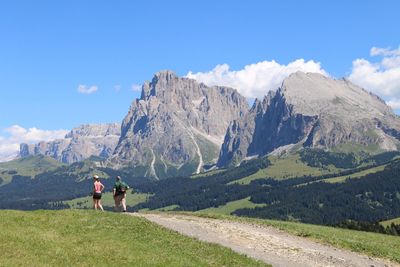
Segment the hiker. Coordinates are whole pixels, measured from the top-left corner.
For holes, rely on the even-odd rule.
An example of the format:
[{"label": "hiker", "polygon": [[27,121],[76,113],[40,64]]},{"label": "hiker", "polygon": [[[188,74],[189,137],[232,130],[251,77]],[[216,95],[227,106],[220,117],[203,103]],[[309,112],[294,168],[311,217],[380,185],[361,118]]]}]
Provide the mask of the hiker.
[{"label": "hiker", "polygon": [[126,183],[122,181],[120,176],[117,176],[116,178],[116,182],[113,189],[113,193],[115,204],[115,211],[118,211],[120,206],[122,205],[122,211],[125,212],[126,212],[126,192],[129,188],[129,187]]},{"label": "hiker", "polygon": [[94,181],[93,188],[93,207],[96,211],[98,208],[102,210],[103,212],[104,210],[101,204],[102,191],[103,191],[105,187],[104,186],[99,180],[99,176],[98,175],[94,175],[93,177]]}]

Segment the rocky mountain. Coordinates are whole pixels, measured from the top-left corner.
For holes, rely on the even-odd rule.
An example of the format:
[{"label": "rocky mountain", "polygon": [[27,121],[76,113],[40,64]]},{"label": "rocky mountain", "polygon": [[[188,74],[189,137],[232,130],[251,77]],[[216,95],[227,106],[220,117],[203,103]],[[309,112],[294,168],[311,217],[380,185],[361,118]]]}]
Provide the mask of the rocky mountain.
[{"label": "rocky mountain", "polygon": [[104,158],[108,158],[113,152],[117,144],[120,137],[120,124],[114,123],[108,124],[92,124],[82,125],[73,129],[66,135],[64,139],[60,139],[49,142],[40,142],[37,144],[20,144],[20,157],[26,157],[32,155],[45,155],[53,158],[61,162],[68,163],[68,164],[81,161],[92,156],[96,156]]},{"label": "rocky mountain", "polygon": [[142,87],[141,97],[133,102],[128,113],[122,123],[121,132],[121,138],[109,163],[114,167],[130,166],[137,170],[138,175],[152,176],[156,178],[185,174],[198,173],[210,164],[215,163],[227,128],[231,121],[242,117],[248,112],[247,100],[234,89],[219,86],[209,87],[192,79],[179,77],[170,71],[161,71],[154,76],[151,82],[146,82]]},{"label": "rocky mountain", "polygon": [[283,81],[282,86],[275,92],[270,92],[262,101],[256,100],[249,113],[239,119],[233,121],[228,127],[218,161],[218,166],[236,165],[246,158],[261,156],[271,153],[279,153],[283,151],[294,150],[304,147],[345,150],[364,150],[368,152],[399,150],[400,146],[400,120],[386,103],[377,96],[353,84],[345,79],[335,80],[320,74],[298,72],[291,75]]}]

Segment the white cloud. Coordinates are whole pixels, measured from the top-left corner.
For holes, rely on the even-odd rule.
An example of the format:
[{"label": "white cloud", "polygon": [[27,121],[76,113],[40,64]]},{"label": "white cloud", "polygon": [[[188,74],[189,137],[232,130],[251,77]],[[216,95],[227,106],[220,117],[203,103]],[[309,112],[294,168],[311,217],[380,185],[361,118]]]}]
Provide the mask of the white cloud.
[{"label": "white cloud", "polygon": [[381,48],[376,47],[372,47],[370,51],[370,55],[373,56],[380,56],[378,55],[385,56],[400,56],[400,47],[399,49]]},{"label": "white cloud", "polygon": [[97,91],[98,89],[99,88],[95,85],[89,86],[83,85],[79,85],[77,89],[78,92],[84,94],[91,94]]},{"label": "white cloud", "polygon": [[16,157],[19,152],[19,145],[22,143],[27,143],[31,144],[33,143],[37,143],[41,141],[51,141],[57,139],[63,138],[69,132],[66,130],[53,130],[55,131],[47,130],[43,130],[35,128],[31,128],[27,129],[22,127],[18,125],[14,125],[10,127],[3,130],[6,136],[0,136],[0,162],[9,160]]},{"label": "white cloud", "polygon": [[395,109],[400,108],[399,102],[400,100],[400,47],[397,49],[381,48],[373,47],[370,51],[370,57],[381,57],[380,61],[376,62],[372,62],[363,58],[354,60],[352,66],[352,70],[349,79],[353,82],[366,89],[371,91],[385,99],[390,106]]},{"label": "white cloud", "polygon": [[261,98],[266,95],[268,91],[277,89],[285,78],[291,74],[297,71],[321,73],[328,76],[328,74],[321,68],[320,63],[312,60],[306,61],[303,59],[298,59],[286,65],[282,65],[273,60],[271,61],[264,61],[253,64],[247,65],[241,70],[233,71],[228,64],[217,65],[214,69],[208,72],[199,72],[197,73],[189,72],[186,77],[195,79],[210,86],[217,85],[222,85],[236,88],[243,96],[250,98]]},{"label": "white cloud", "polygon": [[142,88],[142,85],[138,84],[133,84],[131,88],[133,90],[131,91],[137,92],[141,92]]},{"label": "white cloud", "polygon": [[387,102],[388,105],[394,109],[400,109],[400,99],[392,98],[394,99],[392,99],[388,101]]}]

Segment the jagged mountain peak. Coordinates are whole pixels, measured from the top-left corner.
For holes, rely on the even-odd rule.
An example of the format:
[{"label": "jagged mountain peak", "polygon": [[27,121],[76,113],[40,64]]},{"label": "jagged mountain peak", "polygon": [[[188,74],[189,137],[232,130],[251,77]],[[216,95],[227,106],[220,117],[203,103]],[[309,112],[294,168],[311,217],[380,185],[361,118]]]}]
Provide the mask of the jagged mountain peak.
[{"label": "jagged mountain peak", "polygon": [[66,134],[65,138],[84,137],[84,136],[89,137],[103,136],[114,135],[119,136],[120,134],[120,124],[116,123],[109,123],[105,124],[83,124],[77,127],[73,128],[70,132]]},{"label": "jagged mountain peak", "polygon": [[164,80],[168,81],[175,78],[179,78],[174,71],[170,70],[162,70],[160,71],[155,73],[153,78],[153,82],[156,79],[160,80]]},{"label": "jagged mountain peak", "polygon": [[[372,116],[383,116],[393,113],[390,107],[387,106],[384,101],[375,95],[356,85],[345,79],[334,79],[318,73],[306,73],[298,71],[292,74],[284,80],[281,87],[278,91],[285,97],[287,103],[291,104],[295,107],[296,112],[309,115],[317,115],[324,112],[340,112],[335,115],[341,115],[340,111],[353,112],[359,117]],[[339,106],[344,107],[348,110],[342,110],[337,108]]]},{"label": "jagged mountain peak", "polygon": [[[162,71],[155,74],[151,81],[143,84],[141,98],[134,100],[129,111],[122,124],[122,133],[120,141],[110,162],[116,166],[124,166],[128,165],[136,167],[141,166],[147,170],[143,175],[158,177],[162,177],[169,173],[188,173],[200,171],[206,163],[210,163],[218,157],[218,152],[223,140],[226,129],[231,121],[244,115],[248,111],[247,100],[234,89],[218,86],[209,87],[190,78],[180,77],[170,71]],[[180,171],[186,168],[186,172]]]},{"label": "jagged mountain peak", "polygon": [[231,164],[236,164],[246,157],[257,155],[265,155],[280,147],[288,146],[297,148],[306,147],[314,147],[326,149],[343,146],[360,147],[370,150],[398,150],[400,146],[400,121],[389,106],[377,96],[357,86],[345,79],[336,80],[321,74],[313,73],[295,72],[284,80],[281,87],[275,92],[271,92],[261,101],[257,100],[248,114],[231,124],[227,131],[224,143],[221,150],[218,165],[223,166]]},{"label": "jagged mountain peak", "polygon": [[152,96],[156,96],[160,95],[160,91],[166,90],[170,87],[169,85],[174,79],[178,79],[178,76],[172,71],[168,70],[165,70],[155,73],[151,81],[150,82],[148,81],[143,84],[142,89],[141,96],[140,100],[147,100]]}]

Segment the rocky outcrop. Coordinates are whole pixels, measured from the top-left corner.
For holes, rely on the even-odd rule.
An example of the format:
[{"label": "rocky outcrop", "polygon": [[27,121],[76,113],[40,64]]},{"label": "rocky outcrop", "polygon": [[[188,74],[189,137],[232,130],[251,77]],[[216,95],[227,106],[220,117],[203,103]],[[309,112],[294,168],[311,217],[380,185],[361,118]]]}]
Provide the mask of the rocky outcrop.
[{"label": "rocky outcrop", "polygon": [[263,156],[279,148],[298,149],[302,147],[311,147],[327,149],[338,148],[345,146],[356,146],[367,149],[390,150],[397,150],[399,146],[400,120],[386,104],[378,97],[353,84],[346,79],[336,80],[324,76],[320,74],[296,72],[283,81],[282,86],[275,92],[270,92],[263,101],[256,101],[248,114],[241,119],[233,121],[228,128],[220,154],[217,166],[235,165],[248,157]]},{"label": "rocky outcrop", "polygon": [[68,164],[84,160],[92,156],[97,156],[103,158],[108,158],[113,152],[117,144],[120,137],[120,125],[116,123],[109,124],[94,124],[82,125],[73,129],[66,135],[64,139],[60,139],[49,142],[40,142],[37,144],[20,144],[20,156],[24,157],[32,155],[44,155],[49,156],[61,162],[68,163]]},{"label": "rocky outcrop", "polygon": [[170,71],[163,71],[156,74],[151,82],[147,82],[143,85],[140,99],[136,99],[132,104],[128,113],[122,123],[121,132],[121,138],[111,159],[110,164],[117,167],[130,166],[136,168],[138,175],[152,176],[158,178],[174,175],[197,173],[204,169],[209,164],[215,163],[227,128],[230,122],[245,115],[248,109],[246,99],[233,89],[219,86],[209,87],[192,79],[181,78]]}]

